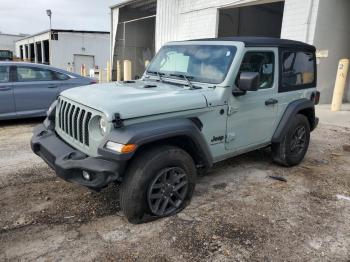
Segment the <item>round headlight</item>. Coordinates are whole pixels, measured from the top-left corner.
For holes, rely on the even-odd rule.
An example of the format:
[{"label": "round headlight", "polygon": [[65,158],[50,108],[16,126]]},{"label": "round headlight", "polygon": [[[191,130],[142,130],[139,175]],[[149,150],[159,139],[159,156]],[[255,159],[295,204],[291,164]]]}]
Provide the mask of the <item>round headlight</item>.
[{"label": "round headlight", "polygon": [[104,136],[107,132],[107,121],[102,117],[100,120],[99,124],[100,126],[101,134]]}]

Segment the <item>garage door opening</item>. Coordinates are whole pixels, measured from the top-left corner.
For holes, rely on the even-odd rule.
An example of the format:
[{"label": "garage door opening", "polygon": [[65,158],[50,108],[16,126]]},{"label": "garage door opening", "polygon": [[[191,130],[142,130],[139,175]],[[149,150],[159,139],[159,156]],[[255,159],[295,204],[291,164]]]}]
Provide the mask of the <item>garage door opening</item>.
[{"label": "garage door opening", "polygon": [[276,37],[280,39],[284,7],[284,2],[273,2],[275,3],[263,4],[225,9],[221,9],[219,15],[219,20],[218,37],[244,36]]},{"label": "garage door opening", "polygon": [[[131,4],[123,7],[119,9],[119,14],[115,46],[114,46],[113,69],[112,76],[114,80],[129,80],[124,78],[124,71],[128,72],[132,79],[140,78],[144,72],[147,65],[154,55],[155,51],[155,37],[156,15],[156,8],[157,2],[154,0],[145,1],[143,0],[134,2]],[[125,60],[127,65],[131,65],[128,69],[126,65],[124,69]]]}]

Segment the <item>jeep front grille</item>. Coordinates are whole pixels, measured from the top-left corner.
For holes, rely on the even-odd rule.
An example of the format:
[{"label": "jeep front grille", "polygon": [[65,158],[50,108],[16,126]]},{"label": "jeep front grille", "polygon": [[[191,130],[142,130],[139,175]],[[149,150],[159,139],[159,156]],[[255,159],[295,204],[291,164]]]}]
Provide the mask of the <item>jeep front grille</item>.
[{"label": "jeep front grille", "polygon": [[92,116],[92,112],[90,112],[85,108],[62,99],[59,99],[58,106],[58,126],[59,130],[75,140],[89,147],[89,131],[88,127]]}]

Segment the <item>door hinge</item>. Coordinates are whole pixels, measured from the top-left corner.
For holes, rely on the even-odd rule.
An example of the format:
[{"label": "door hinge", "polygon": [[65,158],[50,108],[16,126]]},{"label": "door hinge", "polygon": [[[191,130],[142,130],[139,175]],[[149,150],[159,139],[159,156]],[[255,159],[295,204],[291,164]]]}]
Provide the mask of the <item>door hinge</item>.
[{"label": "door hinge", "polygon": [[226,143],[229,143],[233,141],[234,139],[235,141],[236,135],[235,133],[228,133],[226,136]]},{"label": "door hinge", "polygon": [[234,107],[230,106],[228,108],[228,113],[226,114],[231,115],[235,113],[238,112],[238,107]]}]

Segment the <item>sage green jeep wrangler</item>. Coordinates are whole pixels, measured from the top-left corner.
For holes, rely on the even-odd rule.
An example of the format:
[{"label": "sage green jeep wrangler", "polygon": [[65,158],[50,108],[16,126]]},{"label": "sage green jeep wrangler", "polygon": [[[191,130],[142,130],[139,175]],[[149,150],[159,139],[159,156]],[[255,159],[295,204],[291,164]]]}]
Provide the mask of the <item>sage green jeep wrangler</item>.
[{"label": "sage green jeep wrangler", "polygon": [[99,191],[111,183],[120,183],[120,205],[130,223],[140,223],[175,214],[187,206],[194,192],[197,173],[212,167],[214,163],[254,150],[270,146],[273,161],[284,166],[298,165],[303,159],[309,146],[310,133],[318,124],[314,107],[318,102],[320,93],[316,91],[316,66],[315,47],[296,41],[267,38],[248,38],[207,39],[168,43],[162,47],[140,80],[117,82],[75,88],[63,92],[51,107],[43,124],[35,128],[31,144],[33,151],[47,162],[61,178]]}]

